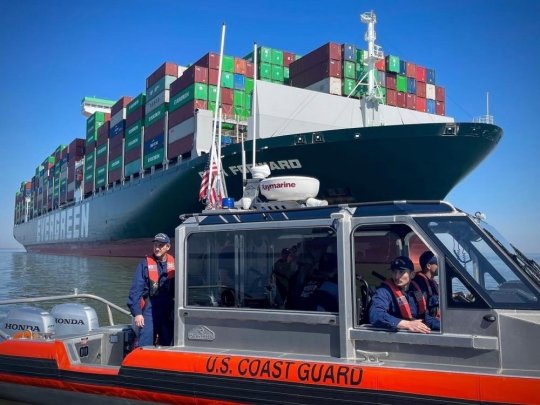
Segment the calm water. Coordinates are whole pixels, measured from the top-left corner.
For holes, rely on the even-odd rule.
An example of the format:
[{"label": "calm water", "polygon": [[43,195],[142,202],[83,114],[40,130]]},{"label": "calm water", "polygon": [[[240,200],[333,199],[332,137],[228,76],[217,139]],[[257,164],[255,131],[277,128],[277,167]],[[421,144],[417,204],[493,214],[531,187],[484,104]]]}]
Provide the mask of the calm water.
[{"label": "calm water", "polygon": [[[0,300],[29,297],[71,294],[76,287],[80,293],[87,293],[100,296],[127,310],[126,302],[134,271],[139,259],[123,258],[81,257],[47,255],[10,251],[0,249]],[[97,311],[101,323],[106,324],[106,310],[103,304],[92,301],[85,301]],[[114,311],[115,323],[130,322],[129,318]],[[35,303],[31,305],[50,310],[54,304],[50,303]],[[6,306],[0,306],[0,316],[4,314],[10,309]],[[540,263],[540,253],[528,256]]]},{"label": "calm water", "polygon": [[[139,259],[123,258],[81,257],[59,256],[0,250],[0,300],[28,297],[35,297],[70,294],[77,288],[80,293],[86,293],[100,296],[127,310],[126,302],[134,271]],[[89,304],[97,311],[101,323],[105,324],[107,319],[105,306],[92,300],[82,301]],[[129,318],[117,312],[113,311],[115,322],[129,322]],[[30,304],[50,311],[53,303],[39,303]],[[0,315],[6,313],[9,308],[5,306],[0,306]]]}]

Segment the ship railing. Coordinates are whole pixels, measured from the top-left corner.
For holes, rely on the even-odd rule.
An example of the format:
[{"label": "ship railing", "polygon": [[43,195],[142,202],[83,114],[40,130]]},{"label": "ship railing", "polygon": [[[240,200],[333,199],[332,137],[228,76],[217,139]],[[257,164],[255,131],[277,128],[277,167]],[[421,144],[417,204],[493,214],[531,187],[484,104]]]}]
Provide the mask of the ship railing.
[{"label": "ship railing", "polygon": [[[103,298],[96,295],[84,293],[79,293],[77,288],[75,288],[73,294],[51,296],[23,298],[4,300],[0,300],[0,305],[9,305],[40,302],[47,302],[71,299],[90,299],[101,302],[106,305],[109,322],[111,326],[115,325],[112,309],[113,309],[123,314],[131,317],[131,313],[125,309]],[[4,336],[1,330],[0,332],[0,336]]]}]

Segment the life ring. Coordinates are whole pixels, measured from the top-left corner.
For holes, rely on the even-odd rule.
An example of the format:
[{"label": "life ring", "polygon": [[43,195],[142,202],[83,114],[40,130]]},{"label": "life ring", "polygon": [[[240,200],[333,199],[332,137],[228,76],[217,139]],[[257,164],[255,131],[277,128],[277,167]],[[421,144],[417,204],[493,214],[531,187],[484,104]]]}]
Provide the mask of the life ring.
[{"label": "life ring", "polygon": [[38,333],[30,331],[29,329],[15,333],[12,337],[12,339],[37,339],[40,337]]}]

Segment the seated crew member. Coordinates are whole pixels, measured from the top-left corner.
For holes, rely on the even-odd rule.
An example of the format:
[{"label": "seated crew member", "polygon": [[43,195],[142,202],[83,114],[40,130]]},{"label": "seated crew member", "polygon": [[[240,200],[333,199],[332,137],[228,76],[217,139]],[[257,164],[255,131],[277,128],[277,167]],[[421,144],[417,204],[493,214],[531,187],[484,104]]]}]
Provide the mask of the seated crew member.
[{"label": "seated crew member", "polygon": [[338,312],[339,308],[338,300],[337,257],[334,253],[324,253],[319,260],[318,267],[307,280],[300,294],[298,301],[298,309],[309,311]]},{"label": "seated crew member", "polygon": [[[420,270],[415,277],[414,281],[418,286],[422,293],[426,302],[426,305],[429,315],[440,318],[439,303],[439,287],[434,278],[438,272],[438,262],[436,256],[430,251],[426,251],[419,257]],[[419,316],[424,314],[420,311]]]},{"label": "seated crew member", "polygon": [[440,330],[440,321],[427,313],[421,319],[417,319],[419,304],[415,295],[413,289],[409,288],[411,283],[411,276],[414,271],[414,266],[411,260],[405,256],[400,256],[392,261],[390,269],[393,275],[383,283],[374,294],[369,312],[370,323],[375,327],[390,329],[407,330],[413,332],[428,333],[432,330]]},{"label": "seated crew member", "polygon": [[127,304],[134,319],[134,324],[139,330],[138,342],[137,346],[160,345],[168,346],[172,344],[174,326],[173,315],[175,286],[174,288],[175,266],[174,257],[168,253],[171,246],[169,237],[163,233],[158,233],[153,240],[153,255],[142,259],[136,269],[129,295]]},{"label": "seated crew member", "polygon": [[296,259],[297,248],[294,245],[292,249],[285,248],[282,250],[281,255],[274,265],[273,270],[273,276],[276,288],[276,294],[275,301],[277,306],[281,308],[285,307],[286,302],[289,295],[293,279],[297,272]]}]

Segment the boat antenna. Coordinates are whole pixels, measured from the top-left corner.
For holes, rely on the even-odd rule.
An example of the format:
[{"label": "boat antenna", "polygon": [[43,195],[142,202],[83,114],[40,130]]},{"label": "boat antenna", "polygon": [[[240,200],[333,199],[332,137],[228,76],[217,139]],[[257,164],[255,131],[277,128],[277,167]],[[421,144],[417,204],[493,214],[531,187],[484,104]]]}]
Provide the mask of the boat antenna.
[{"label": "boat antenna", "polygon": [[473,120],[475,122],[481,123],[494,124],[494,119],[493,115],[490,114],[489,109],[489,92],[486,92],[486,115],[478,117]]},{"label": "boat antenna", "polygon": [[[207,174],[208,178],[206,194],[206,200],[207,208],[215,208],[222,205],[220,197],[225,197],[225,185],[221,162],[221,123],[222,119],[221,90],[222,62],[223,63],[224,46],[226,27],[224,22],[222,26],[219,63],[218,70],[216,104],[214,115],[212,139],[212,143],[210,151],[209,168]],[[215,179],[213,178],[214,174],[213,166],[215,162],[216,168]],[[219,134],[217,132],[219,122]],[[217,198],[211,198],[214,194]]]},{"label": "boat antenna", "polygon": [[252,167],[256,167],[256,150],[257,126],[257,113],[258,115],[257,106],[257,92],[258,64],[257,45],[258,44],[254,43],[254,48],[253,52],[254,56],[254,85],[252,97],[252,104],[253,129],[252,150]]}]

